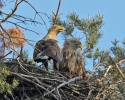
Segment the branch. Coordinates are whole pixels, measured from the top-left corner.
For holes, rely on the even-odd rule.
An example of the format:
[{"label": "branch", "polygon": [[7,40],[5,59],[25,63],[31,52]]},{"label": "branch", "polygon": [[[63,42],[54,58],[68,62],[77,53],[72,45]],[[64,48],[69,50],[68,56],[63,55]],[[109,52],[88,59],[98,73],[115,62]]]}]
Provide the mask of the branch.
[{"label": "branch", "polygon": [[24,27],[19,25],[16,23],[9,21],[5,21],[11,23],[11,24],[15,24],[14,25],[26,30],[36,33],[37,35],[41,34],[37,32]]},{"label": "branch", "polygon": [[114,66],[110,65],[107,69],[104,75],[105,78],[111,68]]},{"label": "branch", "polygon": [[125,76],[124,75],[117,64],[114,62],[111,56],[109,56],[110,59],[115,66],[116,68],[119,72],[123,79],[125,79]]},{"label": "branch", "polygon": [[55,25],[57,17],[58,17],[59,7],[60,9],[61,0],[60,0],[58,6],[57,11],[55,16],[53,25]]},{"label": "branch", "polygon": [[[11,38],[10,37],[10,36],[6,31],[0,23],[0,25],[1,29],[6,33],[9,38],[9,39],[12,44],[13,49],[12,47],[13,50],[14,48],[14,46]],[[5,36],[5,39],[6,37],[3,33],[3,36]]]},{"label": "branch", "polygon": [[30,74],[35,75],[41,76],[41,74],[34,73],[29,71],[24,67],[23,66],[21,63],[21,61],[20,63],[18,59],[17,58],[18,64],[19,62],[20,67]]},{"label": "branch", "polygon": [[96,69],[100,66],[105,66],[105,64],[103,63],[98,63],[93,69],[91,72],[92,73],[94,73]]},{"label": "branch", "polygon": [[41,18],[44,23],[44,24],[46,27],[47,30],[47,26],[46,23],[43,19],[39,13],[40,12],[36,12],[38,11],[26,0],[23,0],[32,7],[37,15]]},{"label": "branch", "polygon": [[[42,89],[49,92],[49,90],[48,90],[44,87],[43,86],[38,84],[31,80],[23,77],[19,74],[17,73],[11,72],[11,74],[12,74],[19,77],[20,78],[31,83],[32,83]],[[52,92],[51,94],[58,100],[59,100],[56,96],[56,94],[55,96]]]},{"label": "branch", "polygon": [[[65,85],[77,80],[82,79],[80,77],[76,77],[71,79],[67,82],[65,82],[61,84],[58,86],[57,85],[57,90],[59,88],[63,86],[65,86]],[[44,94],[44,96],[45,96],[51,93],[56,90],[56,88],[55,88],[50,91]]]},{"label": "branch", "polygon": [[13,10],[11,10],[13,11],[9,13],[6,17],[6,18],[1,21],[0,22],[1,25],[3,23],[14,14],[17,9],[18,5],[24,0],[20,0],[19,4],[18,1],[19,0],[16,0],[16,2]]},{"label": "branch", "polygon": [[0,55],[0,59],[1,59],[12,53],[12,51],[10,51],[10,52],[3,56],[1,57]]}]

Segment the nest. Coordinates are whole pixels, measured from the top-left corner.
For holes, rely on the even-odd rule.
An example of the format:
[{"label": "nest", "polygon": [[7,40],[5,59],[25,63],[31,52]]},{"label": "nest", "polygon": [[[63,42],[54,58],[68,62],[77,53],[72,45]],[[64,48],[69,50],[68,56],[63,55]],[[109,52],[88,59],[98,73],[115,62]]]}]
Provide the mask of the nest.
[{"label": "nest", "polygon": [[[2,60],[0,65],[5,65],[10,72],[10,74],[7,78],[7,82],[11,84],[13,79],[15,79],[19,81],[19,83],[17,87],[12,90],[12,94],[9,94],[5,92],[4,93],[0,93],[1,100],[3,99],[8,100],[125,100],[124,91],[125,81],[122,79],[118,80],[117,81],[115,76],[110,77],[107,73],[108,68],[105,72],[105,69],[97,69],[90,72],[89,77],[85,77],[84,78],[84,79],[78,76],[72,78],[68,78],[61,73],[63,72],[56,71],[50,70],[52,71],[46,71],[42,68],[38,66],[31,64],[25,63],[18,60]],[[86,76],[87,76],[88,73],[86,73]],[[110,64],[109,68],[111,66]],[[119,78],[121,78],[120,75]]]},{"label": "nest", "polygon": [[12,95],[3,93],[2,95],[1,93],[1,97],[5,98],[5,96],[10,99],[21,100],[83,100],[86,98],[87,98],[89,90],[89,86],[87,82],[83,79],[79,77],[69,78],[68,78],[63,75],[58,71],[46,71],[42,68],[34,65],[31,65],[19,62],[18,60],[11,60],[7,61],[2,61],[3,64],[7,66],[8,69],[11,73],[11,75],[7,77],[8,82],[12,82],[10,81],[14,78],[18,80],[19,80],[19,85],[13,90],[13,94]]}]

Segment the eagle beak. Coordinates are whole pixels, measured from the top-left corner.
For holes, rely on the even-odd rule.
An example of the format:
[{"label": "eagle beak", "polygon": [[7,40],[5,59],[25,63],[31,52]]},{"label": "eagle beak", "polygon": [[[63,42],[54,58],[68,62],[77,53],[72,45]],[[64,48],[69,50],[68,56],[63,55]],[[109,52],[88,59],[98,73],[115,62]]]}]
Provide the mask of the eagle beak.
[{"label": "eagle beak", "polygon": [[65,30],[66,29],[62,26],[59,26],[58,29],[59,32],[61,32]]},{"label": "eagle beak", "polygon": [[75,44],[78,48],[82,48],[82,43],[80,42],[76,42]]}]

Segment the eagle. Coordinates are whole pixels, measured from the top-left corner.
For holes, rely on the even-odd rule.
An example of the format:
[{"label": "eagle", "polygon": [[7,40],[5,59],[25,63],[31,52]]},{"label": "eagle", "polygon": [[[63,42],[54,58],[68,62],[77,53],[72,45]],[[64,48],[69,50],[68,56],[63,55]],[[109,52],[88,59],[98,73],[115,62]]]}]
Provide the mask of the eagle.
[{"label": "eagle", "polygon": [[62,50],[62,54],[63,54],[62,60],[59,65],[59,71],[63,73],[62,74],[66,75],[65,76],[70,78],[78,76],[83,77],[84,75],[85,70],[84,65],[85,65],[81,52],[78,48],[81,48],[82,44],[79,40],[75,38],[70,38],[72,39],[69,39],[64,42],[64,46]]},{"label": "eagle", "polygon": [[42,63],[47,71],[48,71],[48,60],[54,59],[53,60],[53,66],[54,70],[57,70],[58,68],[59,62],[60,62],[62,57],[61,54],[61,49],[57,40],[56,37],[58,33],[64,31],[64,27],[63,26],[53,25],[49,30],[46,36],[41,40],[40,40],[36,43],[34,51],[33,56],[34,61],[38,63],[41,62],[42,62]]}]

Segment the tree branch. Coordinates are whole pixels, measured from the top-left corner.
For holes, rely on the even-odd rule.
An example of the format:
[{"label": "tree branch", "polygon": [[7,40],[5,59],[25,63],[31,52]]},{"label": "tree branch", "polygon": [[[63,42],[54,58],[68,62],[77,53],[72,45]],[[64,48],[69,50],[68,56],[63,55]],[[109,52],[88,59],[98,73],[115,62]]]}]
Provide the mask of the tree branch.
[{"label": "tree branch", "polygon": [[109,56],[110,59],[115,66],[116,68],[119,72],[123,79],[125,79],[125,76],[124,75],[117,64],[115,63],[111,56]]},{"label": "tree branch", "polygon": [[1,25],[3,23],[14,14],[17,9],[18,5],[24,0],[20,0],[19,4],[18,1],[19,0],[16,0],[16,2],[13,10],[11,10],[13,11],[9,13],[6,17],[6,18],[1,21],[0,22]]},{"label": "tree branch", "polygon": [[57,19],[60,6],[61,2],[61,0],[59,0],[59,2],[56,14],[55,16],[53,25],[55,25]]}]

